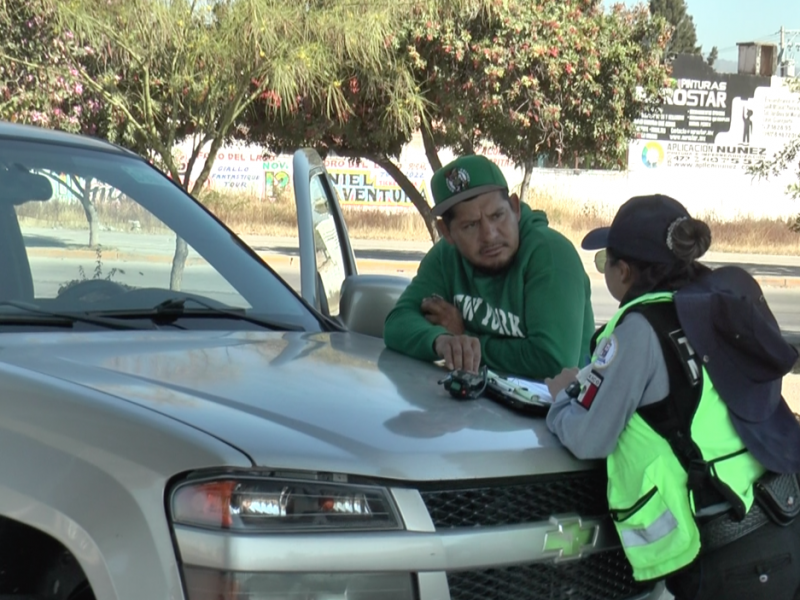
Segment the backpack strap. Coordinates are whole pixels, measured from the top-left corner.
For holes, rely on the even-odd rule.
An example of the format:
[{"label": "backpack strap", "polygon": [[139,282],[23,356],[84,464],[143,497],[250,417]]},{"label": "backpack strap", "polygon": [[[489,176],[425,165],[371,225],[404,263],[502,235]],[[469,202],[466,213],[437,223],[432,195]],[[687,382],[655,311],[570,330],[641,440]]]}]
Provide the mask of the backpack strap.
[{"label": "backpack strap", "polygon": [[720,457],[712,461],[706,461],[691,435],[691,426],[700,402],[703,390],[703,370],[681,327],[674,305],[671,301],[638,304],[628,311],[637,312],[646,318],[656,333],[666,365],[669,379],[670,393],[664,400],[639,408],[637,412],[649,426],[667,441],[688,476],[688,488],[692,493],[696,516],[702,516],[704,511],[728,503],[738,519],[744,518],[746,511],[743,502],[716,474],[715,463],[743,453],[745,449],[728,456]]}]

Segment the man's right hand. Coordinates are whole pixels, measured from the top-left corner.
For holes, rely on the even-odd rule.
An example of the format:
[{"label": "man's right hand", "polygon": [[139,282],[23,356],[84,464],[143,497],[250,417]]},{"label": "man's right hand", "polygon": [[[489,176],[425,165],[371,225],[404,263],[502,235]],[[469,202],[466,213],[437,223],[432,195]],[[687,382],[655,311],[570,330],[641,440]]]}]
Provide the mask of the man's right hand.
[{"label": "man's right hand", "polygon": [[434,345],[434,349],[438,356],[445,360],[445,364],[448,370],[460,369],[475,373],[479,371],[481,360],[481,349],[480,342],[477,338],[466,335],[451,335],[445,334],[436,338]]}]

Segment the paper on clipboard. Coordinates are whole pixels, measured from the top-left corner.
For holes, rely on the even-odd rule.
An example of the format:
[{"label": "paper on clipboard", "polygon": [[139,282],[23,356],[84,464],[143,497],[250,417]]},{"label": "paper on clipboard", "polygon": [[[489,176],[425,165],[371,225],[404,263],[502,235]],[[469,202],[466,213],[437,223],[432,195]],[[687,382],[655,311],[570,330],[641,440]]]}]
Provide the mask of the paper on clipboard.
[{"label": "paper on clipboard", "polygon": [[534,401],[545,404],[551,404],[553,400],[546,385],[544,383],[532,381],[516,377],[503,377],[489,370],[487,375],[510,393],[525,401]]},{"label": "paper on clipboard", "polygon": [[537,396],[541,402],[553,403],[553,399],[550,394],[548,387],[544,383],[532,381],[520,378],[510,377],[505,377],[504,379],[511,384],[527,390],[529,392]]}]

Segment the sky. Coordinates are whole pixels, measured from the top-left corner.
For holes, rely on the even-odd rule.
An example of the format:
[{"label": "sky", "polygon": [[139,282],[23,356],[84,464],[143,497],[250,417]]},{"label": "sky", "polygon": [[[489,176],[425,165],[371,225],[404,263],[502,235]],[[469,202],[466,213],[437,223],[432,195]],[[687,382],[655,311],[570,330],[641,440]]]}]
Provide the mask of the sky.
[{"label": "sky", "polygon": [[[779,42],[778,32],[782,24],[787,29],[800,31],[800,11],[796,7],[796,0],[686,0],[688,12],[693,17],[698,37],[698,43],[702,45],[703,51],[706,55],[715,44],[719,48],[719,59],[736,61],[738,59],[737,42],[763,41],[775,43]],[[641,0],[621,0],[628,6],[638,5]],[[794,50],[793,55],[796,64],[800,64],[800,50]],[[800,43],[800,34],[794,36],[794,43]],[[614,0],[605,0],[606,5],[613,4]]]}]

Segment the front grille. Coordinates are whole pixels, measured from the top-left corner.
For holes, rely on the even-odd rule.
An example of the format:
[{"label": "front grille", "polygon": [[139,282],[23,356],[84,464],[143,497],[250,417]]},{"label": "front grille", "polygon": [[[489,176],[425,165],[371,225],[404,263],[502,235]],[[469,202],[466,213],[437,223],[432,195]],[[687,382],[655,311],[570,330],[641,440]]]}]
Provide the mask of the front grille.
[{"label": "front grille", "polygon": [[543,563],[478,571],[448,572],[448,581],[452,600],[620,600],[654,589],[652,584],[642,584],[634,581],[629,563],[620,549],[595,554],[571,563],[553,564]]},{"label": "front grille", "polygon": [[605,515],[608,511],[606,492],[607,477],[603,469],[542,477],[528,482],[486,487],[471,487],[429,490],[421,489],[420,493],[437,530],[462,527],[499,526],[550,520],[551,515],[575,513],[585,518]]}]

